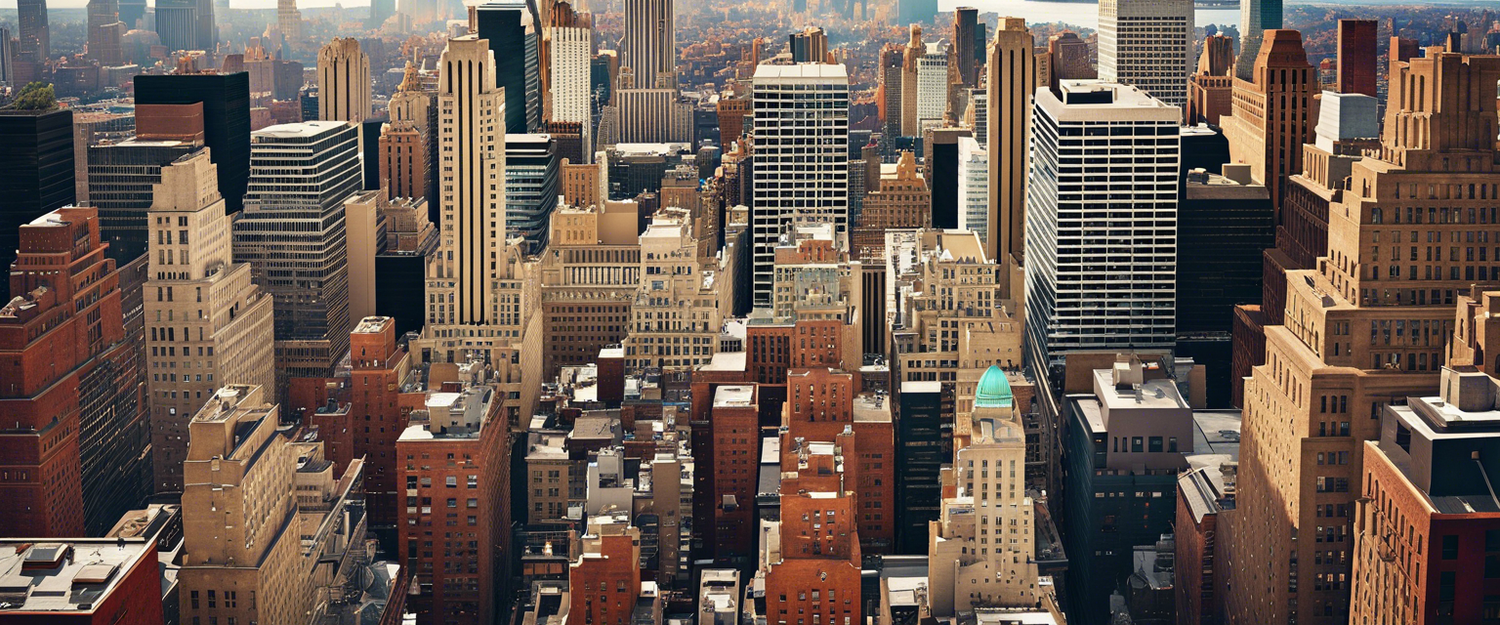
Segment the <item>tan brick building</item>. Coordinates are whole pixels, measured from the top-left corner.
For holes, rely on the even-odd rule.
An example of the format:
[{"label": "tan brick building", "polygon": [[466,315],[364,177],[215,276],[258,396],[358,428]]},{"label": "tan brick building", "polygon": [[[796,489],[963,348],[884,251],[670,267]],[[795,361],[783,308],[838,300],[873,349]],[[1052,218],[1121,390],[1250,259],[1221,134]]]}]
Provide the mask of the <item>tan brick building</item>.
[{"label": "tan brick building", "polygon": [[894,228],[928,228],[931,222],[932,196],[925,179],[916,166],[914,153],[902,152],[893,172],[881,174],[877,189],[867,193],[860,221],[853,229],[850,254],[861,260],[879,262],[884,258],[885,231]]}]

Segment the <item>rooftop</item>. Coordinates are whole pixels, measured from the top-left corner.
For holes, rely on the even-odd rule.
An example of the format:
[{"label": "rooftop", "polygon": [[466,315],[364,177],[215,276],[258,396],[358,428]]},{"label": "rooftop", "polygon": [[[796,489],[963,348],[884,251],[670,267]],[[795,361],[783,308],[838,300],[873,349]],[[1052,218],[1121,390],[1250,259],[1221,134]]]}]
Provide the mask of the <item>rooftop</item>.
[{"label": "rooftop", "polygon": [[[66,542],[39,542],[16,540],[0,541],[0,620],[5,620],[4,613],[11,611],[40,612],[89,612],[115,589],[143,555],[154,552],[153,543],[143,539],[110,538],[106,539],[77,539]],[[158,573],[153,569],[149,574],[154,578]]]},{"label": "rooftop", "polygon": [[713,407],[754,407],[755,387],[735,385],[733,386],[721,386],[717,388],[714,398]]},{"label": "rooftop", "polygon": [[310,138],[338,128],[349,127],[348,122],[338,121],[307,121],[303,122],[273,125],[252,133],[252,138],[272,138],[276,139],[293,138]]},{"label": "rooftop", "polygon": [[847,80],[848,76],[845,66],[841,64],[811,63],[801,63],[790,65],[779,65],[763,64],[756,67],[754,79],[842,79]]}]

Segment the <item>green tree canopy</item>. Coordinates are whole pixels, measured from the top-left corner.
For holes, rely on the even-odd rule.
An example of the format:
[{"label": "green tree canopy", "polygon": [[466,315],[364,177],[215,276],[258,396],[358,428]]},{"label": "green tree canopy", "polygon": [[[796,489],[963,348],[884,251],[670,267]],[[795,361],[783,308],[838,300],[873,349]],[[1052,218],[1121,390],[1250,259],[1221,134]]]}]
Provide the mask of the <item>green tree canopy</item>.
[{"label": "green tree canopy", "polygon": [[23,87],[9,108],[16,110],[35,111],[49,111],[58,108],[53,85],[49,83],[39,82],[33,82]]}]

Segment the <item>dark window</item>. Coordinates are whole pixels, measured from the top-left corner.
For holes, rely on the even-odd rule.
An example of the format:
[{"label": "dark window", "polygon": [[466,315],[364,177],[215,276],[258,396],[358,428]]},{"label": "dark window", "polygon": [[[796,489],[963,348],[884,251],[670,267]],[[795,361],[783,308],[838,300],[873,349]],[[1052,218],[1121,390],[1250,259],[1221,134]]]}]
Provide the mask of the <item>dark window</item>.
[{"label": "dark window", "polygon": [[1456,535],[1444,535],[1442,538],[1442,552],[1441,556],[1443,560],[1454,560],[1458,558],[1459,542],[1459,537]]},{"label": "dark window", "polygon": [[1163,438],[1158,436],[1149,437],[1149,451],[1153,453],[1159,453],[1163,451]]}]

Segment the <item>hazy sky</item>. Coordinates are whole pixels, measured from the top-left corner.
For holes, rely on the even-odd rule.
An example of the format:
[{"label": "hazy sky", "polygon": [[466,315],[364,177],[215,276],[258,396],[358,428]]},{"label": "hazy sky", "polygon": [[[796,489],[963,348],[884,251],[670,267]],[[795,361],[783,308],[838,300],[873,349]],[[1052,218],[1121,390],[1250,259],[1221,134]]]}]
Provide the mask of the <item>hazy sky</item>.
[{"label": "hazy sky", "polygon": [[[345,0],[341,2],[337,0],[298,0],[298,6],[302,8],[332,6],[339,4],[349,7],[358,6],[369,6],[369,0]],[[268,8],[275,9],[277,0],[231,0],[230,4],[232,8],[250,8],[257,9]],[[88,0],[48,0],[48,7],[67,8],[82,8],[86,6]],[[0,9],[9,9],[14,10],[16,6],[16,0],[0,0]],[[154,6],[155,0],[148,0],[149,4]]]}]

